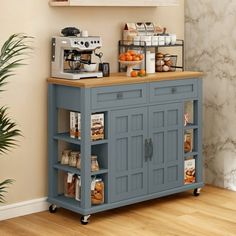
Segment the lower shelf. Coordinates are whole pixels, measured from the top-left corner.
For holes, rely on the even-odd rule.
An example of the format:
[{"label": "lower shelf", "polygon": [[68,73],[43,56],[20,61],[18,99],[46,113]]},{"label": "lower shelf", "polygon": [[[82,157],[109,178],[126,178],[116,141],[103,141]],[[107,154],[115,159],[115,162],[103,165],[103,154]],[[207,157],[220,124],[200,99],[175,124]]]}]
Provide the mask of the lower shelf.
[{"label": "lower shelf", "polygon": [[95,213],[108,210],[115,208],[124,206],[140,202],[157,198],[167,196],[173,194],[182,192],[197,188],[200,188],[204,186],[204,185],[205,184],[202,182],[197,183],[184,185],[180,187],[155,193],[156,194],[150,194],[129,199],[122,201],[110,203],[106,203],[99,205],[93,206],[89,209],[85,209],[81,208],[80,203],[74,199],[72,199],[68,198],[63,195],[55,197],[48,197],[48,202],[49,202],[56,205],[78,213],[84,215],[92,214]]}]

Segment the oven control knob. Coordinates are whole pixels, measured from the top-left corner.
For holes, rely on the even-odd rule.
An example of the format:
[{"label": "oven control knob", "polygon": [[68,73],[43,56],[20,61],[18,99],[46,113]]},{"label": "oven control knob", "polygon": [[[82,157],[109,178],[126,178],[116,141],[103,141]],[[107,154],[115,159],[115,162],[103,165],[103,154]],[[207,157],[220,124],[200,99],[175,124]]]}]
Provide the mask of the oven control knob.
[{"label": "oven control knob", "polygon": [[85,43],[85,47],[88,48],[89,46],[89,42],[87,40]]}]

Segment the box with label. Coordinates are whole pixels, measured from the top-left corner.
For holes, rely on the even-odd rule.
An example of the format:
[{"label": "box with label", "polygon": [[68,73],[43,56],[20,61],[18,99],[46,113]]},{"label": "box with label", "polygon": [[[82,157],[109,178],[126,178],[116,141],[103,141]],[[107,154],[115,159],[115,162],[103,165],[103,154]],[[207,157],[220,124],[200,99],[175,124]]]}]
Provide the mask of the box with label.
[{"label": "box with label", "polygon": [[98,113],[100,114],[92,114],[91,117],[91,139],[94,140],[99,140],[104,139],[104,114],[102,113]]},{"label": "box with label", "polygon": [[184,184],[190,184],[195,183],[196,179],[195,174],[195,159],[193,158],[189,159],[188,159],[184,161]]},{"label": "box with label", "polygon": [[80,128],[79,130],[80,124],[80,113],[71,111],[70,114],[70,137],[72,138],[76,138],[80,137]]},{"label": "box with label", "polygon": [[123,41],[124,41],[123,43],[127,45],[133,44],[135,36],[139,35],[138,34],[138,31],[137,31],[135,23],[126,23],[123,31]]},{"label": "box with label", "polygon": [[[91,140],[99,140],[104,139],[104,113],[97,113],[91,115]],[[81,139],[81,114],[77,112],[70,112],[70,137],[75,138]]]}]

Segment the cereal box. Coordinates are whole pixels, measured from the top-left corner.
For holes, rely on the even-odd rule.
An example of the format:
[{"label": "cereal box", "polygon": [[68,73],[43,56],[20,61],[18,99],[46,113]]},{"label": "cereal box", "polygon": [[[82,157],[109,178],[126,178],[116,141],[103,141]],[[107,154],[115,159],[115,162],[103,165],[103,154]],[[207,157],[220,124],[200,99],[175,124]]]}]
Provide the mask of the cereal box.
[{"label": "cereal box", "polygon": [[104,114],[102,113],[98,113],[100,114],[92,114],[91,117],[91,139],[93,140],[97,140],[104,139]]},{"label": "cereal box", "polygon": [[193,158],[189,159],[188,159],[184,161],[184,184],[190,184],[195,183],[196,178],[195,177],[195,159]]}]

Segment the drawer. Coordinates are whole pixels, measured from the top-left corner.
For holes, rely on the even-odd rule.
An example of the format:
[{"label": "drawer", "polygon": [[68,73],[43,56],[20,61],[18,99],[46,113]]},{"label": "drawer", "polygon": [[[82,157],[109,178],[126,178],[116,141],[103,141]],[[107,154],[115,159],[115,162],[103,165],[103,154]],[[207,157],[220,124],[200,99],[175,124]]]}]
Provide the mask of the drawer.
[{"label": "drawer", "polygon": [[133,105],[146,103],[147,99],[147,85],[145,84],[136,84],[132,85],[118,86],[107,87],[103,87],[93,88],[92,91],[92,99],[91,97],[92,105],[92,109],[103,108],[107,108],[120,106]]},{"label": "drawer", "polygon": [[150,83],[150,102],[154,102],[165,101],[180,99],[191,98],[197,97],[197,88],[198,83],[197,79],[189,79],[187,80],[165,81]]}]

